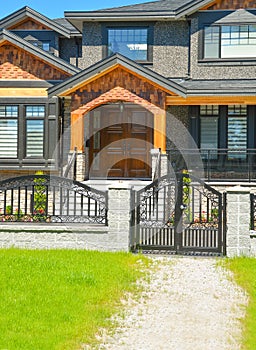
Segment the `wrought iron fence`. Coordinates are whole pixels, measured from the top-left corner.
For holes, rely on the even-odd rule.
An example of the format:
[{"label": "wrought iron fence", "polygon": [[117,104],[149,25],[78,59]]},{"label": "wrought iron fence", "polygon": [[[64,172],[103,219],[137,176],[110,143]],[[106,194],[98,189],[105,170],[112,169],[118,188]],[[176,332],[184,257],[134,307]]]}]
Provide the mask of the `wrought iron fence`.
[{"label": "wrought iron fence", "polygon": [[68,179],[55,176],[43,175],[33,175],[8,179],[0,182],[0,222],[31,222],[58,223],[62,222],[83,223],[91,223],[107,225],[107,196],[105,192],[99,191],[79,182]]},{"label": "wrought iron fence", "polygon": [[190,150],[186,149],[182,150],[169,150],[167,151],[169,163],[169,172],[171,167],[173,172],[178,172],[184,169],[190,170],[186,160],[189,159],[189,164],[193,164],[198,165],[198,160],[200,157],[204,170],[204,178],[208,181],[256,181],[256,149],[236,149],[206,149]]},{"label": "wrought iron fence", "polygon": [[183,173],[177,173],[175,177],[164,176],[137,192],[136,203],[136,225],[135,238],[133,242],[133,247],[141,249],[170,250],[174,252],[183,253],[187,252],[217,254],[225,254],[225,227],[224,212],[225,202],[222,194],[200,180],[185,172]]}]

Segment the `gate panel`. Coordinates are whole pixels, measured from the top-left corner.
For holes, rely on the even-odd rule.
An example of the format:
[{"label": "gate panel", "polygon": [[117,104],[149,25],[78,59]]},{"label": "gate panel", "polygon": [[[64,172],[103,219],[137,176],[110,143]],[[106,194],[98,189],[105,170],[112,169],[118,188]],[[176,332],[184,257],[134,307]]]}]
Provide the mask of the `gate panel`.
[{"label": "gate panel", "polygon": [[217,191],[200,180],[190,175],[182,173],[178,173],[175,178],[170,178],[166,176],[154,182],[138,192],[136,200],[136,220],[135,239],[133,244],[137,249],[152,250],[168,250],[169,252],[181,254],[225,254],[225,243],[223,225],[223,201],[222,194]]}]

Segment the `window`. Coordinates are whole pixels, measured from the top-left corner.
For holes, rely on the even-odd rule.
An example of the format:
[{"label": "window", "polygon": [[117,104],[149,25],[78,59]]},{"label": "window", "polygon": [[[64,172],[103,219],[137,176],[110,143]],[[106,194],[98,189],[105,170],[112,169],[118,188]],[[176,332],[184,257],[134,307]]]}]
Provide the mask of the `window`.
[{"label": "window", "polygon": [[107,28],[107,55],[109,56],[115,53],[119,53],[133,60],[140,61],[149,61],[148,53],[148,49],[149,37],[148,28],[143,27],[139,28],[131,27],[123,28],[118,27],[114,28]]},{"label": "window", "polygon": [[234,105],[228,107],[228,129],[227,133],[228,153],[229,159],[239,158],[240,159],[246,159],[247,137],[247,106],[243,105]]},{"label": "window", "polygon": [[0,158],[17,158],[18,132],[18,106],[0,106]]},{"label": "window", "polygon": [[44,153],[44,126],[45,106],[26,106],[26,113],[25,111],[26,119],[26,157],[43,157]]},{"label": "window", "polygon": [[50,42],[43,42],[35,40],[29,40],[33,45],[38,47],[44,50],[45,51],[49,52],[50,50]]},{"label": "window", "polygon": [[205,27],[204,34],[204,58],[251,58],[256,57],[256,25],[252,24],[247,25],[228,25]]},{"label": "window", "polygon": [[200,148],[209,151],[203,152],[202,150],[202,157],[205,158],[205,157],[213,159],[217,159],[217,153],[212,151],[218,149],[218,130],[219,116],[218,118],[219,112],[219,106],[205,105],[207,106],[200,106]]}]

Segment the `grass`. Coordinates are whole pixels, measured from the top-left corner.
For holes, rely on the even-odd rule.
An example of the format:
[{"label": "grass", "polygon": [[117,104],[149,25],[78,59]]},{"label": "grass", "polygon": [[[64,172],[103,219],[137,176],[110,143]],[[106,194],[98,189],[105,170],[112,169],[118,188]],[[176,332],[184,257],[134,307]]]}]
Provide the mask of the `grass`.
[{"label": "grass", "polygon": [[147,259],[125,253],[104,253],[88,251],[55,250],[49,251],[34,251],[11,249],[6,250],[0,250],[0,350],[29,350],[80,349],[82,343],[89,344],[95,342],[95,335],[100,327],[110,327],[109,317],[117,310],[121,298],[126,291],[135,291],[135,281],[142,275],[139,260],[147,264]]},{"label": "grass", "polygon": [[233,272],[236,282],[246,291],[249,296],[249,304],[246,312],[246,316],[244,321],[243,334],[243,349],[250,350],[256,350],[256,331],[255,333],[256,325],[256,258],[244,258],[240,258],[226,259],[225,266]]}]

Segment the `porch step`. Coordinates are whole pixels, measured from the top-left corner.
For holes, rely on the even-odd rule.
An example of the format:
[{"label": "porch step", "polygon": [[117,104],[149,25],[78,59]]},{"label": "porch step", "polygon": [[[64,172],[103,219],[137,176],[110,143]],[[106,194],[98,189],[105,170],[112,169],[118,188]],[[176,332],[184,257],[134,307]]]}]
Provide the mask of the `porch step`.
[{"label": "porch step", "polygon": [[146,186],[152,182],[151,180],[113,180],[100,179],[96,180],[91,180],[83,181],[84,184],[98,190],[105,191],[110,187],[108,186],[118,185],[123,184],[128,186],[132,188],[137,191],[141,189]]}]

